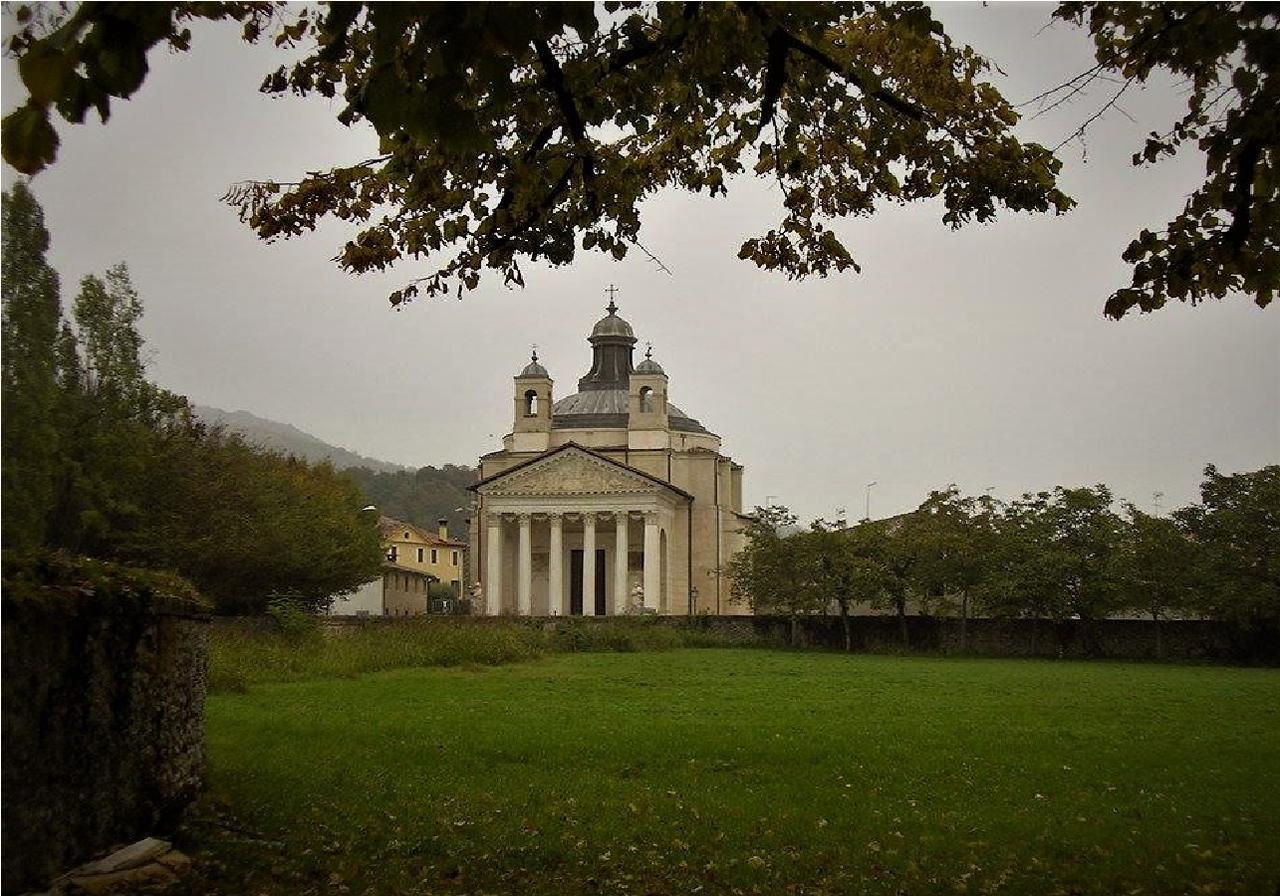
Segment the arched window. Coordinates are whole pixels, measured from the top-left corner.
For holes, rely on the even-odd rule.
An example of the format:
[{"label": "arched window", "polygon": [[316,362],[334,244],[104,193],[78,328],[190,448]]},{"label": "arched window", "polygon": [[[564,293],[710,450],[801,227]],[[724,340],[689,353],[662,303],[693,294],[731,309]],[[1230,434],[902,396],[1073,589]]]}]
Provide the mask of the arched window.
[{"label": "arched window", "polygon": [[538,396],[536,390],[530,389],[524,394],[525,412],[525,416],[529,417],[533,417],[537,416],[538,410]]},{"label": "arched window", "polygon": [[639,396],[640,410],[642,413],[653,412],[653,391],[651,387],[645,386],[640,389]]}]

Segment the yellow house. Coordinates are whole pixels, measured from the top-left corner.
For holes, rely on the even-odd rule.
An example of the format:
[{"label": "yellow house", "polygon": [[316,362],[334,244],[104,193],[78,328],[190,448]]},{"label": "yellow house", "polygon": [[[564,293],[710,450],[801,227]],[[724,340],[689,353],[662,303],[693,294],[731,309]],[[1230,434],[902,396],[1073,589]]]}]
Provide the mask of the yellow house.
[{"label": "yellow house", "polygon": [[439,519],[437,532],[433,533],[412,524],[382,515],[378,521],[388,562],[400,569],[427,574],[452,588],[461,596],[466,544],[449,538],[447,520]]}]

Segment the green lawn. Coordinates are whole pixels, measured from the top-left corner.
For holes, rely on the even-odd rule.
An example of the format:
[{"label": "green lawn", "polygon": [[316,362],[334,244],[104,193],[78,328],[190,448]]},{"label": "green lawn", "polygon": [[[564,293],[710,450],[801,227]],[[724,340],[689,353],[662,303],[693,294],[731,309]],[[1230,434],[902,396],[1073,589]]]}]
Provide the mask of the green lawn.
[{"label": "green lawn", "polygon": [[204,861],[188,887],[200,893],[782,893],[1273,894],[1280,879],[1280,670],[898,657],[718,649],[626,654],[573,654],[495,668],[398,670],[357,678],[255,686],[246,693],[211,697],[208,707],[209,791],[183,833],[184,845]]}]

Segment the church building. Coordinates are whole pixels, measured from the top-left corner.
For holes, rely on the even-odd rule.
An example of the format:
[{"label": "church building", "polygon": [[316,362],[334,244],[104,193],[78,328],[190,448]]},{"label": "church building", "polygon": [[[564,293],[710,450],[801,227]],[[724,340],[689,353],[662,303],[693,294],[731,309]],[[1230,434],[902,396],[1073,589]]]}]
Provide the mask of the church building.
[{"label": "church building", "polygon": [[742,466],[721,452],[721,438],[668,400],[668,377],[650,353],[633,365],[636,336],[611,299],[606,314],[590,333],[591,365],[574,394],[555,400],[552,377],[534,354],[530,363],[514,378],[512,432],[503,438],[503,449],[481,457],[476,506],[471,522],[469,563],[479,602],[475,612],[541,616],[576,615],[742,613],[745,607],[732,603],[725,565],[742,544]]}]

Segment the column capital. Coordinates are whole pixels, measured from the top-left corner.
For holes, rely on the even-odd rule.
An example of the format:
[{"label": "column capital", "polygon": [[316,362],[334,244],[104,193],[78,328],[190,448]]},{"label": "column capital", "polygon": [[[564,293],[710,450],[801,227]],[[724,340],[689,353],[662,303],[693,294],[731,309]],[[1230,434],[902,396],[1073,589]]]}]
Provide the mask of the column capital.
[{"label": "column capital", "polygon": [[513,513],[519,523],[524,524],[531,522],[533,514],[530,512],[524,512],[522,511]]},{"label": "column capital", "polygon": [[556,524],[561,523],[566,514],[559,511],[546,512],[546,516],[549,522]]},{"label": "column capital", "polygon": [[658,510],[646,510],[640,511],[646,524],[655,524],[659,521],[660,513]]},{"label": "column capital", "polygon": [[596,520],[598,513],[597,511],[582,511],[581,516],[585,524],[588,520],[594,524]]}]

